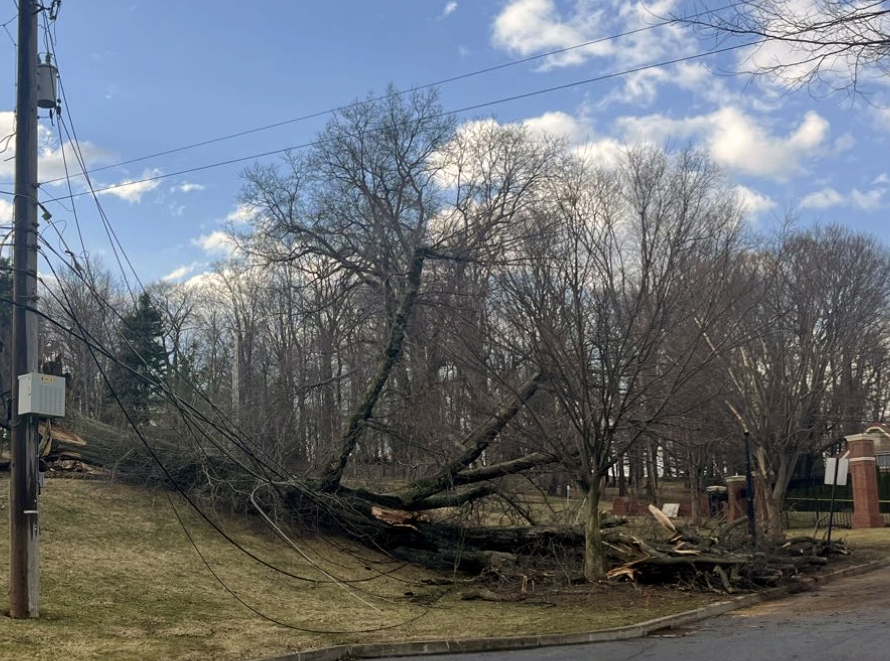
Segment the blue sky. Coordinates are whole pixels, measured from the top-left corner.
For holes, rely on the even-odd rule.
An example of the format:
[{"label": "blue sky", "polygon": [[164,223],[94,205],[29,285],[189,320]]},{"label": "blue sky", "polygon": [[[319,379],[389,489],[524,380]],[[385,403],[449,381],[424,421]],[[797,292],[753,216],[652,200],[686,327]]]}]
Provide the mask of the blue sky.
[{"label": "blue sky", "polygon": [[[656,23],[659,18],[697,10],[681,0],[634,3],[606,0],[353,0],[248,2],[139,0],[130,2],[64,2],[55,25],[57,57],[72,121],[90,170],[336,107],[393,84],[400,88],[421,85]],[[813,90],[788,91],[778,82],[731,74],[755,61],[785,56],[780,48],[736,51],[568,88],[461,114],[462,121],[491,116],[502,122],[526,122],[533,130],[557,133],[591,156],[608,160],[616,147],[649,142],[706,149],[727,172],[748,204],[752,222],[765,226],[793,213],[803,222],[839,222],[890,241],[886,219],[890,184],[887,144],[890,133],[890,90],[879,78],[866,83],[871,103],[841,95],[821,99]],[[99,195],[110,221],[141,280],[188,280],[227,254],[223,232],[227,219],[236,221],[240,173],[252,160],[180,175],[173,173],[309,142],[326,119],[322,117],[96,172],[92,176],[97,188],[162,175],[160,179],[111,189]],[[445,109],[455,109],[705,52],[714,45],[681,26],[669,25],[443,85],[440,96]],[[110,242],[89,196],[75,198],[83,239],[81,247],[69,201],[49,204],[57,227],[75,253],[86,252],[113,266]],[[15,81],[15,51],[11,37],[0,33],[0,138],[11,131]],[[45,119],[41,179],[47,181],[64,174],[57,128]],[[0,161],[0,190],[11,190],[12,160]],[[43,200],[66,194],[67,189],[56,182],[44,185]],[[12,199],[0,195],[0,223],[9,221]],[[13,1],[0,0],[0,22],[14,17]],[[75,192],[84,191],[82,180],[74,179]],[[65,152],[74,173],[73,153]],[[6,27],[14,38],[15,20]]]}]

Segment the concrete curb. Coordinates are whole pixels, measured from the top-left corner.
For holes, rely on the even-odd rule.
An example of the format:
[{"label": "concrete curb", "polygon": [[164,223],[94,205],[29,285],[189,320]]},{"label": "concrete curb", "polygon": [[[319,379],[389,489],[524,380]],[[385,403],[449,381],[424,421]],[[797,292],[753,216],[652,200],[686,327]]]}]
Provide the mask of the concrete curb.
[{"label": "concrete curb", "polygon": [[[349,644],[302,652],[296,652],[255,661],[341,661],[347,659],[368,659],[386,657],[415,656],[451,653],[475,653],[614,641],[643,637],[655,631],[683,626],[762,602],[779,598],[797,591],[799,584],[793,584],[739,597],[691,610],[622,627],[582,633],[421,641],[410,641],[385,643]],[[806,583],[817,585],[839,578],[858,575],[890,565],[890,559],[883,559],[839,570],[823,575],[806,579]]]}]

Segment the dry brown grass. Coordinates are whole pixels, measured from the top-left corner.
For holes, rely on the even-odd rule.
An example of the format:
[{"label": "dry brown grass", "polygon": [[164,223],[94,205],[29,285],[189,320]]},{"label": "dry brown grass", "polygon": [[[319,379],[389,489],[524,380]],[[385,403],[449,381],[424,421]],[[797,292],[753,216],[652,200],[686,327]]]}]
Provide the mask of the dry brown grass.
[{"label": "dry brown grass", "polygon": [[[106,482],[58,479],[48,481],[41,499],[42,553],[41,619],[32,622],[0,618],[0,658],[77,661],[90,659],[187,660],[250,659],[347,642],[593,630],[621,625],[693,607],[718,597],[637,588],[632,586],[576,588],[514,604],[461,601],[459,587],[431,587],[420,582],[436,575],[338,541],[315,539],[296,540],[315,564],[344,580],[351,580],[348,591],[331,583],[323,573],[250,519],[220,518],[227,532],[268,563],[311,580],[295,580],[258,564],[223,539],[176,498],[179,511],[200,552],[229,589],[259,611],[283,624],[275,624],[256,615],[232,597],[210,573],[177,521],[164,493]],[[0,537],[0,591],[8,581],[8,534]],[[8,479],[0,478],[0,509],[7,510]],[[332,633],[318,633],[299,629],[325,630]],[[360,631],[400,625],[380,631]]]},{"label": "dry brown grass", "polygon": [[885,527],[881,528],[846,530],[839,530],[833,531],[832,539],[845,539],[850,547],[855,550],[859,549],[866,550],[883,552],[884,555],[890,555],[890,527]]}]

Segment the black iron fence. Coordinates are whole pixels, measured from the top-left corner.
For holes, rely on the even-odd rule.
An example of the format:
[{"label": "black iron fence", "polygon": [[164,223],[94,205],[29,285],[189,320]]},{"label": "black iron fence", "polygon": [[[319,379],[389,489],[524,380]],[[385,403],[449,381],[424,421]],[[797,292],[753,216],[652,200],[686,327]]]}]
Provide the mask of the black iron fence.
[{"label": "black iron fence", "polygon": [[[832,493],[832,486],[823,484],[821,476],[814,479],[794,480],[790,486],[786,500],[786,523],[791,527],[825,528],[828,524]],[[833,522],[836,527],[850,528],[853,510],[852,489],[849,482],[844,486],[836,486],[834,495],[835,501]],[[878,470],[879,501],[880,511],[884,519],[885,525],[890,525],[890,472]]]}]

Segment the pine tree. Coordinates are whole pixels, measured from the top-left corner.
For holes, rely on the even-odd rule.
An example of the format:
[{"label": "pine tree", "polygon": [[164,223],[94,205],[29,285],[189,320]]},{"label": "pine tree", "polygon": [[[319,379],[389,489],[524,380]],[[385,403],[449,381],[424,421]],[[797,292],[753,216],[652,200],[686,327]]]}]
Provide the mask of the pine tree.
[{"label": "pine tree", "polygon": [[[165,330],[162,317],[147,293],[141,293],[132,311],[122,318],[119,331],[121,341],[116,356],[116,361],[109,375],[112,388],[131,419],[138,424],[146,424],[150,419],[152,406],[156,400],[155,388],[151,384],[164,378],[168,363],[168,355],[163,341]],[[119,410],[110,417],[120,420],[122,416]],[[111,406],[116,410],[117,404],[112,397]]]}]

